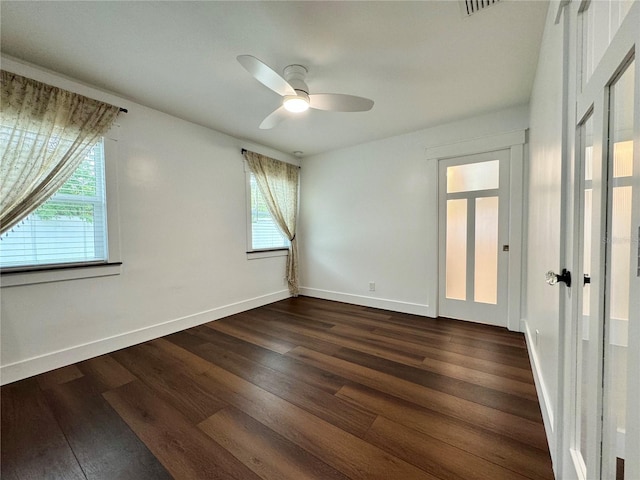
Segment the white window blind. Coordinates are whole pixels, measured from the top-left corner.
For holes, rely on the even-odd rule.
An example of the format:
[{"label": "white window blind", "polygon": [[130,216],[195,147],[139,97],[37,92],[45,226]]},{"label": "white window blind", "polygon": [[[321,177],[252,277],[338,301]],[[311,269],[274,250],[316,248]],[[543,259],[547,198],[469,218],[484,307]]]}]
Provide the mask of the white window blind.
[{"label": "white window blind", "polygon": [[102,139],[93,148],[74,173],[55,195],[22,221],[0,237],[0,266],[4,269],[35,266],[103,262],[107,260],[107,240],[104,165],[104,143]]},{"label": "white window blind", "polygon": [[258,186],[253,173],[249,173],[250,195],[250,217],[251,239],[251,250],[263,250],[285,248],[289,248],[289,240],[282,232],[272,217],[268,209],[263,196]]}]

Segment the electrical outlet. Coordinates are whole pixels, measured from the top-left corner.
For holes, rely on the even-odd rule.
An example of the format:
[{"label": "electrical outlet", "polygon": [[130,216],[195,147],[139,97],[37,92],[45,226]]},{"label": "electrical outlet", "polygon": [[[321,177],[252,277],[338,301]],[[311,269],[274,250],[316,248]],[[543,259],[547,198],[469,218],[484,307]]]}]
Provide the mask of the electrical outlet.
[{"label": "electrical outlet", "polygon": [[369,291],[375,291],[375,283],[374,281],[370,281],[369,284]]}]

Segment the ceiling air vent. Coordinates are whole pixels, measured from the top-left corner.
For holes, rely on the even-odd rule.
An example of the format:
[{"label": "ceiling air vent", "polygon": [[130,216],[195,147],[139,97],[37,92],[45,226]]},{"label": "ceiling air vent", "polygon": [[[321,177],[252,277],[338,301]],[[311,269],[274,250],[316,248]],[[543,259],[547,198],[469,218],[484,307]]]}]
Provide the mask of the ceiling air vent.
[{"label": "ceiling air vent", "polygon": [[470,16],[499,2],[501,0],[460,0],[461,5],[463,12],[464,16]]}]

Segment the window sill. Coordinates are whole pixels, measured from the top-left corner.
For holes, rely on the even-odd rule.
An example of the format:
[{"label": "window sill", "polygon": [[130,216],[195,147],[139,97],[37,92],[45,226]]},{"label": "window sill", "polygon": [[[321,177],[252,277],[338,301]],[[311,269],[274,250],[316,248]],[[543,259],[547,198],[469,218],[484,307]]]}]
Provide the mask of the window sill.
[{"label": "window sill", "polygon": [[64,281],[80,279],[119,275],[122,271],[122,262],[110,263],[79,265],[57,266],[51,266],[40,269],[11,271],[3,272],[0,276],[0,288]]},{"label": "window sill", "polygon": [[260,250],[250,251],[246,252],[248,260],[273,257],[288,256],[288,248],[278,249]]}]

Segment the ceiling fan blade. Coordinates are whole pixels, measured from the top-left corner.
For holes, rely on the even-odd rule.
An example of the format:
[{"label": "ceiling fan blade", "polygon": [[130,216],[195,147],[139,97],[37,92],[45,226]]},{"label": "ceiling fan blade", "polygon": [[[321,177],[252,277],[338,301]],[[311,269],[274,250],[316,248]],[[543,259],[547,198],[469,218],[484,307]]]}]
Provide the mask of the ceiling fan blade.
[{"label": "ceiling fan blade", "polygon": [[356,96],[341,94],[309,94],[310,107],[316,109],[343,112],[355,112],[371,110],[374,104],[374,101],[366,98]]},{"label": "ceiling fan blade", "polygon": [[289,112],[282,106],[281,106],[266,117],[262,122],[259,127],[261,129],[270,129],[276,126],[283,121],[289,117]]},{"label": "ceiling fan blade", "polygon": [[264,85],[282,96],[289,95],[296,95],[295,91],[291,85],[275,71],[255,57],[248,55],[241,55],[236,57],[240,64],[255,78]]}]

